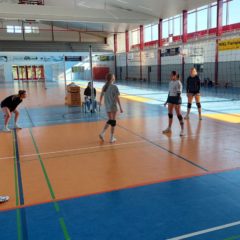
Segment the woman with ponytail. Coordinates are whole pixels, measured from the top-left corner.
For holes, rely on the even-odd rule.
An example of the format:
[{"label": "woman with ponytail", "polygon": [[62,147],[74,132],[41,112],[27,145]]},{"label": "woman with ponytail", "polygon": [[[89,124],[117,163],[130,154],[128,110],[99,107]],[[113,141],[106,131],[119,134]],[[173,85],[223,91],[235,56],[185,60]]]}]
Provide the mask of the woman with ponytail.
[{"label": "woman with ponytail", "polygon": [[111,126],[111,128],[110,143],[114,143],[116,140],[115,136],[114,138],[114,134],[116,123],[116,115],[118,110],[117,105],[118,103],[120,110],[121,114],[123,111],[119,97],[120,93],[117,86],[114,84],[115,78],[114,74],[110,73],[109,72],[106,76],[106,82],[102,89],[102,91],[100,97],[100,107],[104,96],[104,102],[106,110],[108,116],[108,120],[105,125],[102,131],[99,135],[99,137],[103,142],[104,140],[105,133],[109,126]]}]

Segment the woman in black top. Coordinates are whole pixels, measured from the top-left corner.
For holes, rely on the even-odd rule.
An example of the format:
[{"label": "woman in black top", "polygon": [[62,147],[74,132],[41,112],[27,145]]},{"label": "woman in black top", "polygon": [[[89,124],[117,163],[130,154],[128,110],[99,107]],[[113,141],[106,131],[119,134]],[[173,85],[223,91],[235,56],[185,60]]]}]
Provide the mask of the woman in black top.
[{"label": "woman in black top", "polygon": [[[91,82],[89,82],[87,87],[84,92],[85,99],[85,103],[87,108],[87,112],[90,112],[90,108],[92,103],[91,94]],[[96,97],[96,90],[97,89],[93,88],[94,92],[94,98],[92,108],[92,109],[95,113],[97,108],[97,103],[95,99]]]},{"label": "woman in black top", "polygon": [[12,114],[12,111],[15,115],[14,122],[15,123],[14,126],[16,129],[20,129],[22,128],[18,126],[17,122],[19,117],[19,113],[17,109],[16,111],[17,106],[21,103],[24,98],[26,98],[26,91],[24,90],[19,90],[18,94],[16,95],[12,95],[4,99],[1,103],[1,107],[4,114],[4,126],[3,131],[8,132],[11,130],[8,128],[8,124]]},{"label": "woman in black top", "polygon": [[191,68],[190,75],[187,80],[187,86],[186,90],[188,99],[188,104],[187,113],[184,119],[189,119],[189,116],[193,99],[194,97],[198,110],[199,116],[199,120],[202,120],[201,113],[200,93],[200,86],[201,82],[199,77],[195,68]]}]

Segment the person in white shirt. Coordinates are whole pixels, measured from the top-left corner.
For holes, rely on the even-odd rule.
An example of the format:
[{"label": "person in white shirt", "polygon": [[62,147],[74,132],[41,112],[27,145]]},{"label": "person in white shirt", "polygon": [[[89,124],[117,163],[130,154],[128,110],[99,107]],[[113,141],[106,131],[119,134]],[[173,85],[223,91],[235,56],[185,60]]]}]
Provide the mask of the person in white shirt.
[{"label": "person in white shirt", "polygon": [[172,132],[171,131],[171,130],[173,119],[173,111],[175,108],[176,113],[180,123],[181,128],[180,135],[180,136],[184,136],[184,123],[183,118],[181,112],[181,108],[182,98],[181,100],[182,87],[181,80],[180,82],[179,75],[176,71],[172,71],[171,74],[171,79],[169,83],[169,92],[167,100],[164,105],[164,106],[168,105],[168,118],[169,116],[168,126],[163,132],[164,134]]}]

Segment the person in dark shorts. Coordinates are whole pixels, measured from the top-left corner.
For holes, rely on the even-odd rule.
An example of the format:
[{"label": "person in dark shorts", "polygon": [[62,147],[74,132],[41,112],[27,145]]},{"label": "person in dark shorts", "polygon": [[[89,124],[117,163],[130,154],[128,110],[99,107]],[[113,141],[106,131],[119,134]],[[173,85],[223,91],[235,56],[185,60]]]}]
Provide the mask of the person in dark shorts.
[{"label": "person in dark shorts", "polygon": [[102,90],[100,97],[100,101],[99,103],[101,107],[101,104],[104,97],[104,101],[106,110],[108,116],[108,120],[105,125],[102,131],[99,135],[99,137],[103,142],[105,133],[109,126],[111,126],[111,130],[110,143],[114,143],[117,140],[114,135],[115,127],[117,123],[116,121],[116,117],[118,109],[117,105],[119,106],[121,114],[123,111],[119,97],[120,93],[118,87],[114,84],[115,78],[114,74],[110,73],[109,72],[106,76],[106,82],[103,87]]},{"label": "person in dark shorts", "polygon": [[186,89],[188,100],[187,113],[184,119],[189,119],[189,116],[192,104],[193,98],[195,98],[195,100],[198,110],[199,116],[199,120],[202,120],[201,111],[200,94],[200,88],[201,82],[199,76],[197,75],[197,71],[195,68],[191,68],[190,75],[187,80],[187,85]]},{"label": "person in dark shorts", "polygon": [[181,112],[181,108],[182,98],[181,100],[182,87],[181,80],[180,82],[179,75],[176,71],[172,71],[171,74],[171,79],[169,85],[169,92],[167,100],[164,105],[168,105],[168,118],[169,116],[168,126],[163,132],[164,134],[172,132],[171,131],[171,130],[173,119],[173,111],[175,108],[176,113],[180,123],[181,128],[180,135],[180,136],[184,136],[184,123],[183,118]]},{"label": "person in dark shorts", "polygon": [[17,129],[21,129],[17,123],[19,117],[19,113],[17,109],[16,109],[18,105],[22,102],[25,97],[26,99],[26,91],[24,90],[19,90],[18,94],[9,96],[2,101],[1,104],[1,108],[4,114],[4,126],[3,131],[8,132],[10,132],[10,129],[8,128],[8,124],[10,120],[13,111],[14,115],[15,113],[14,123],[14,127]]}]

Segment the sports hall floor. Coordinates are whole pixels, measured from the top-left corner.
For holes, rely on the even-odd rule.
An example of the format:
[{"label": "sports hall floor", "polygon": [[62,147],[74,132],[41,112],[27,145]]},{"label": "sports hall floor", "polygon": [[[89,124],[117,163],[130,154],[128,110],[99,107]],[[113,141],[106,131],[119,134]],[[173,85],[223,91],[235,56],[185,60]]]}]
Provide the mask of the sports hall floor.
[{"label": "sports hall floor", "polygon": [[[163,105],[168,91],[150,87],[123,84],[119,85],[124,112],[118,117],[116,135],[118,141],[114,144],[99,142],[98,135],[106,119],[104,106],[99,113],[83,113],[79,107],[68,108],[64,104],[64,87],[60,84],[48,84],[46,91],[42,83],[30,83],[1,84],[0,93],[0,100],[24,87],[28,93],[28,97],[20,107],[20,122],[24,129],[8,133],[0,132],[0,194],[10,196],[10,201],[0,205],[0,240],[68,240],[163,240],[167,239],[216,240],[231,240],[240,239],[240,124],[240,101],[226,95],[206,94],[202,97],[203,120],[199,121],[194,107],[189,121],[185,121],[186,137],[179,137],[179,125],[175,115],[172,135],[162,135],[162,131],[167,125],[167,110]],[[87,82],[79,81],[78,84],[85,88]],[[186,98],[184,97],[183,111],[186,111]],[[102,83],[95,84],[97,89],[101,89]],[[3,126],[2,112],[0,126]]]}]

